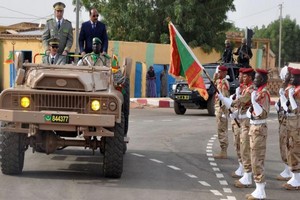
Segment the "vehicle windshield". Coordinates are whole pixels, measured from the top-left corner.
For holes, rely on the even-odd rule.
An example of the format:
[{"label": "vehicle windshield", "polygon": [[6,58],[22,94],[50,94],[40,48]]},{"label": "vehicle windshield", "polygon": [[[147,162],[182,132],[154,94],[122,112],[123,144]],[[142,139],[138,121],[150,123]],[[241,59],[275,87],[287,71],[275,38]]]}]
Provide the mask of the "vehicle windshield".
[{"label": "vehicle windshield", "polygon": [[[205,67],[207,66],[204,66],[205,70],[209,75],[212,80],[214,74],[216,70],[216,67],[209,66]],[[206,76],[202,70],[202,77],[205,78]]]}]

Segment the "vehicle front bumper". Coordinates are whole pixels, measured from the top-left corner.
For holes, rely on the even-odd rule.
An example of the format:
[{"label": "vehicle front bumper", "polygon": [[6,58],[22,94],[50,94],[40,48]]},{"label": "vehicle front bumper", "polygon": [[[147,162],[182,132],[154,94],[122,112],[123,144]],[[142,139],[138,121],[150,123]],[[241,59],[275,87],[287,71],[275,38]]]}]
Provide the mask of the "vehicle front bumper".
[{"label": "vehicle front bumper", "polygon": [[[67,112],[45,111],[32,111],[12,110],[0,109],[0,121],[19,123],[32,124],[58,125],[69,126],[94,126],[111,127],[115,127],[116,117],[115,115],[88,114],[80,114],[72,112]],[[69,118],[68,123],[63,123],[47,121],[45,118],[48,115],[65,115],[69,116]]]}]

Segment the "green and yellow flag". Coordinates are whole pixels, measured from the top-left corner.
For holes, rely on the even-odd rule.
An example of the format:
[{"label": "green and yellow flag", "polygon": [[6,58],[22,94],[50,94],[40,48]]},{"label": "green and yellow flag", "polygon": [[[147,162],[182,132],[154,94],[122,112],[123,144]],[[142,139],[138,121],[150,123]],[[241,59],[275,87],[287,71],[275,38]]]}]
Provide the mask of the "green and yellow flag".
[{"label": "green and yellow flag", "polygon": [[13,62],[13,54],[14,53],[10,52],[7,59],[5,60],[4,64],[12,64]]},{"label": "green and yellow flag", "polygon": [[170,66],[169,73],[176,77],[180,76],[185,77],[188,83],[190,89],[196,89],[202,97],[206,100],[208,99],[208,95],[201,73],[203,69],[202,65],[200,63],[190,48],[177,30],[174,25],[170,21],[169,26],[171,49],[171,62]]}]

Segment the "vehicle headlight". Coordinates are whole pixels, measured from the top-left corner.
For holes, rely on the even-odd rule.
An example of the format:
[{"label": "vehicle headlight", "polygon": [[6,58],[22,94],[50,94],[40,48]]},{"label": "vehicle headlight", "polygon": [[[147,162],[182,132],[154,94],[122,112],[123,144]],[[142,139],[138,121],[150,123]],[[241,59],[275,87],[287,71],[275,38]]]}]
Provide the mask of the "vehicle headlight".
[{"label": "vehicle headlight", "polygon": [[176,87],[176,84],[173,84],[172,86],[172,90],[175,91]]},{"label": "vehicle headlight", "polygon": [[100,108],[100,101],[98,100],[92,100],[91,105],[91,109],[94,111],[98,111]]},{"label": "vehicle headlight", "polygon": [[21,107],[26,108],[28,108],[30,105],[30,98],[28,97],[22,97],[20,102],[21,106]]}]

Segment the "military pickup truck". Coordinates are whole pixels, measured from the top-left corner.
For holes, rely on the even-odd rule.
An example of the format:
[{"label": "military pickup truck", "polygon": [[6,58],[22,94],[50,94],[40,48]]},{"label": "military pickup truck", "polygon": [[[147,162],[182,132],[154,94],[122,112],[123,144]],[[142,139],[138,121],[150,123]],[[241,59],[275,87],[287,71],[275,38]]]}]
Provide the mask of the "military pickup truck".
[{"label": "military pickup truck", "polygon": [[[175,82],[172,86],[172,90],[170,93],[170,98],[174,100],[174,110],[176,114],[181,115],[185,114],[187,109],[208,109],[208,114],[212,116],[215,115],[214,103],[215,97],[215,90],[210,81],[206,76],[207,75],[201,74],[204,80],[205,86],[209,95],[207,102],[203,97],[202,98],[196,90],[189,90],[188,84],[186,80],[179,80]],[[228,72],[227,79],[230,85],[230,93],[233,94],[235,90],[239,85],[238,78],[239,72],[239,68],[236,64],[230,63],[223,64],[228,68]],[[212,79],[217,67],[220,63],[210,63],[202,65],[210,77]]]},{"label": "military pickup truck", "polygon": [[[117,178],[121,177],[123,170],[123,156],[126,150],[129,110],[129,93],[129,79],[125,72],[124,82],[116,84],[111,69],[105,66],[93,66],[79,67],[72,65],[49,65],[17,62],[16,65],[17,75],[14,87],[3,90],[0,95],[0,119],[1,123],[0,138],[1,169],[3,174],[22,174],[25,157],[25,152],[30,146],[35,151],[42,152],[49,154],[61,149],[71,146],[76,146],[91,149],[93,153],[99,148],[103,156],[103,173],[104,177]],[[126,59],[123,67],[129,69],[131,65],[131,59]]]}]

